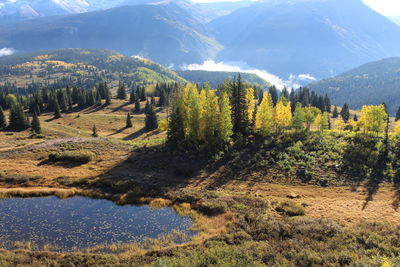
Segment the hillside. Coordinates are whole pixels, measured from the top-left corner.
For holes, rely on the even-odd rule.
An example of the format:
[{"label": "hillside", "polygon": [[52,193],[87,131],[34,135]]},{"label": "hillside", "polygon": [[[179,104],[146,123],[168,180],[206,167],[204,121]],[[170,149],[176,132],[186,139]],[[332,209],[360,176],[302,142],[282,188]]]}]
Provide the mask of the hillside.
[{"label": "hillside", "polygon": [[[223,83],[227,79],[233,80],[239,73],[232,72],[212,71],[194,70],[192,71],[177,71],[177,74],[185,79],[190,82],[202,84],[205,82],[209,82],[212,88],[217,88],[217,86]],[[261,78],[257,74],[244,73],[240,73],[243,81],[244,82],[258,85],[264,88],[272,85],[267,81]]]},{"label": "hillside", "polygon": [[387,104],[388,111],[391,115],[395,114],[400,104],[400,58],[387,58],[379,61],[368,63],[359,67],[332,78],[327,79],[316,82],[309,85],[309,88],[321,94],[328,94],[335,105],[342,105],[347,102],[351,108],[358,109],[363,105],[370,104],[379,104],[383,102]]},{"label": "hillside", "polygon": [[259,3],[237,10],[226,16],[221,17],[213,21],[208,25],[214,30],[217,40],[225,47],[217,56],[218,61],[243,61],[254,68],[265,69],[272,73],[285,77],[291,74],[310,74],[318,78],[329,77],[347,70],[363,63],[388,57],[400,55],[400,28],[385,17],[372,10],[359,0],[312,0],[308,1],[270,1]]},{"label": "hillside", "polygon": [[186,11],[174,3],[161,3],[159,4],[139,5],[115,8],[101,11],[62,16],[48,17],[11,24],[0,28],[0,47],[10,47],[20,52],[26,52],[47,49],[72,48],[105,48],[115,50],[126,55],[139,55],[160,63],[166,66],[197,62],[201,63],[206,59],[214,57],[220,48],[219,44],[209,36],[206,27],[194,18]]},{"label": "hillside", "polygon": [[[70,86],[74,83],[88,83],[93,85],[102,80],[117,81],[121,79],[128,84],[134,83],[145,84],[167,82],[184,82],[185,80],[172,71],[158,64],[146,59],[124,56],[114,51],[101,49],[63,49],[59,50],[53,50],[0,57],[0,86],[9,83],[13,84],[16,82],[15,86],[19,88],[25,88],[34,83],[58,83],[61,87],[65,86],[65,82]],[[61,80],[65,77],[68,81]]]}]

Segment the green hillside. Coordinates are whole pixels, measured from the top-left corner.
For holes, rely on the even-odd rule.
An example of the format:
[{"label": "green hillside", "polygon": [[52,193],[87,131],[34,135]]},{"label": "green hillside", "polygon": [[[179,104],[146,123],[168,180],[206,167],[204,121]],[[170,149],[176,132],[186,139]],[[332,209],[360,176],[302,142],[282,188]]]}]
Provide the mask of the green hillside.
[{"label": "green hillside", "polygon": [[63,80],[68,79],[68,85],[76,83],[94,84],[101,80],[115,81],[121,80],[127,83],[128,85],[133,83],[142,84],[173,82],[185,82],[185,80],[172,71],[158,64],[146,59],[124,56],[112,50],[98,49],[62,49],[58,50],[43,51],[25,54],[18,54],[10,56],[0,57],[0,86],[6,84],[11,84],[16,87],[21,88],[29,87],[33,83],[60,84],[60,88],[64,84]]},{"label": "green hillside", "polygon": [[309,88],[321,94],[328,94],[335,105],[342,105],[347,102],[351,108],[358,109],[365,105],[375,105],[384,102],[387,104],[388,112],[394,116],[400,102],[400,58],[389,58],[380,61],[368,63],[357,68],[344,73],[333,78],[325,79],[309,85]]}]

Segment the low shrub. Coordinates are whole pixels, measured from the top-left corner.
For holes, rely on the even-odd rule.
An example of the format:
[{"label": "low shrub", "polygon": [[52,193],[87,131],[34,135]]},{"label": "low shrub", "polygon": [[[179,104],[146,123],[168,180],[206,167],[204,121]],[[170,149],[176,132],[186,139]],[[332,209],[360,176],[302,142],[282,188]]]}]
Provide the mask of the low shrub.
[{"label": "low shrub", "polygon": [[54,162],[63,161],[71,162],[76,163],[83,164],[87,163],[91,161],[95,158],[95,154],[89,151],[84,150],[80,150],[78,151],[58,152],[56,152],[49,154],[49,160]]},{"label": "low shrub", "polygon": [[285,201],[280,203],[279,203],[275,210],[286,215],[291,216],[301,216],[305,215],[305,211],[303,207],[300,205],[292,201]]},{"label": "low shrub", "polygon": [[202,213],[209,216],[214,216],[225,213],[227,208],[225,203],[220,203],[208,201],[207,201],[199,204],[198,210]]}]

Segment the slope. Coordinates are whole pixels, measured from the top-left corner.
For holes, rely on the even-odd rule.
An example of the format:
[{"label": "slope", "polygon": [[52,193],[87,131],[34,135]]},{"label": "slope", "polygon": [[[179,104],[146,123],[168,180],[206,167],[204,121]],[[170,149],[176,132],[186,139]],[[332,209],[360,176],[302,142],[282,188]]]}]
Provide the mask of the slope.
[{"label": "slope", "polygon": [[176,4],[161,4],[128,6],[93,12],[63,16],[49,17],[16,23],[0,28],[0,47],[10,47],[23,52],[50,49],[69,48],[73,47],[80,48],[105,48],[115,50],[126,55],[139,55],[151,59],[164,65],[178,65],[186,63],[201,62],[206,59],[211,58],[218,52],[220,46],[214,39],[210,38],[204,25],[196,20],[187,12]]},{"label": "slope", "polygon": [[388,112],[393,116],[400,104],[400,57],[395,58],[389,58],[374,62],[368,63],[333,78],[325,79],[309,85],[310,88],[318,93],[327,94],[331,97],[333,104],[340,105],[348,103],[351,108],[358,109],[367,104],[371,104],[375,105],[384,102],[387,104]]},{"label": "slope", "polygon": [[229,15],[216,19],[209,24],[216,34],[217,40],[226,47],[218,55],[217,60],[228,61],[243,61],[255,68],[260,68],[285,77],[289,74],[296,74],[307,73],[319,78],[331,76],[372,60],[378,60],[386,57],[400,55],[400,28],[386,18],[372,10],[359,0],[309,0],[305,1],[273,1],[258,3],[235,11]]}]

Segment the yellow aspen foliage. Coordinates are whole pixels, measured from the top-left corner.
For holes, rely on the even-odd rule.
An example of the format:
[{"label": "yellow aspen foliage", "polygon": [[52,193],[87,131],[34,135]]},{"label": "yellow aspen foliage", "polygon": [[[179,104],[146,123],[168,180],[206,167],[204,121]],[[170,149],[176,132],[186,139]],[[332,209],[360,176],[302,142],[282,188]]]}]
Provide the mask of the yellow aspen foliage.
[{"label": "yellow aspen foliage", "polygon": [[292,121],[292,118],[291,107],[288,103],[288,102],[281,99],[279,101],[275,107],[274,118],[274,123],[277,130],[279,131],[290,126]]},{"label": "yellow aspen foliage", "polygon": [[264,92],[263,97],[263,99],[258,109],[256,116],[256,120],[255,127],[258,132],[263,135],[266,135],[270,133],[273,125],[273,117],[274,111],[272,98],[270,94],[266,92]]},{"label": "yellow aspen foliage", "polygon": [[335,128],[339,130],[340,131],[341,131],[346,127],[346,123],[345,122],[342,118],[341,115],[340,118],[339,116],[335,122]]},{"label": "yellow aspen foliage", "polygon": [[202,122],[204,125],[204,132],[205,140],[209,143],[214,143],[217,136],[218,126],[220,114],[220,109],[218,103],[218,98],[215,93],[215,91],[209,90],[203,90],[201,94],[205,93],[205,103],[203,111]]},{"label": "yellow aspen foliage", "polygon": [[400,120],[398,121],[397,121],[394,132],[395,132],[396,135],[400,135]]},{"label": "yellow aspen foliage", "polygon": [[188,97],[188,124],[187,122],[188,128],[188,132],[189,138],[193,141],[199,141],[201,137],[201,127],[200,129],[201,121],[202,107],[200,107],[199,101],[199,94],[197,88],[193,86],[189,88]]},{"label": "yellow aspen foliage", "polygon": [[314,123],[320,132],[322,129],[321,125],[322,123],[322,115],[320,112],[316,117],[314,121]]},{"label": "yellow aspen foliage", "polygon": [[310,130],[312,124],[315,123],[317,116],[321,114],[321,112],[318,108],[309,106],[304,108],[304,122],[305,120],[307,130]]},{"label": "yellow aspen foliage", "polygon": [[386,257],[385,259],[384,257],[383,262],[381,266],[382,267],[393,267],[393,266]]},{"label": "yellow aspen foliage", "polygon": [[246,95],[247,111],[248,119],[250,122],[253,121],[254,112],[256,107],[256,105],[254,97],[254,89],[252,88],[247,88],[246,91]]},{"label": "yellow aspen foliage", "polygon": [[207,91],[209,90],[201,90],[201,92],[199,94],[199,101],[198,106],[200,114],[199,121],[199,127],[198,140],[204,140],[205,138],[205,130],[207,122],[208,117],[207,102]]},{"label": "yellow aspen foliage", "polygon": [[168,121],[167,119],[163,119],[159,121],[159,125],[158,130],[160,132],[164,132],[168,130]]},{"label": "yellow aspen foliage", "polygon": [[227,92],[223,92],[220,98],[219,104],[220,108],[219,119],[219,128],[218,132],[220,136],[220,139],[224,142],[229,142],[231,137],[233,134],[232,113],[231,109],[230,102]]},{"label": "yellow aspen foliage", "polygon": [[375,106],[369,105],[371,106],[363,106],[361,111],[361,115],[360,122],[359,124],[362,129],[363,127],[364,132],[372,132],[377,134],[384,131],[385,128],[388,115],[387,114],[384,105]]}]

